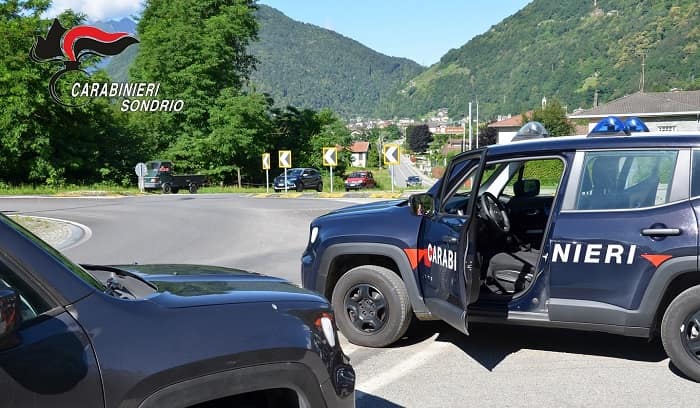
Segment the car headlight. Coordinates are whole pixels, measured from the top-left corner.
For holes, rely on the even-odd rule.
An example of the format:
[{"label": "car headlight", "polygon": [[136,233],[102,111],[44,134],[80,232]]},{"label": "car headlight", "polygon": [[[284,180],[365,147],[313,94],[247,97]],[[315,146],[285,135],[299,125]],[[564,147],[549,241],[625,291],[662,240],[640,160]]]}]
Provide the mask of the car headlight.
[{"label": "car headlight", "polygon": [[310,238],[310,243],[313,244],[316,240],[318,236],[319,228],[316,226],[315,226],[311,229]]}]

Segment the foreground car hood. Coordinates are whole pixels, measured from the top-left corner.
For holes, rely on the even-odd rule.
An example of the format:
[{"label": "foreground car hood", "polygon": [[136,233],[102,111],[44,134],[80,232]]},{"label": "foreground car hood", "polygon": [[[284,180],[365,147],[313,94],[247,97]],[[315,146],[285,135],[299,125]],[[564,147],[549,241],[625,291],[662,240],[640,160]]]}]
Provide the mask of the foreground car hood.
[{"label": "foreground car hood", "polygon": [[296,286],[286,280],[230,268],[198,265],[121,265],[117,267],[135,273],[157,286],[159,295],[155,295],[151,299],[167,307],[186,307],[190,306],[235,303],[297,301],[308,301],[328,303],[322,296]]}]

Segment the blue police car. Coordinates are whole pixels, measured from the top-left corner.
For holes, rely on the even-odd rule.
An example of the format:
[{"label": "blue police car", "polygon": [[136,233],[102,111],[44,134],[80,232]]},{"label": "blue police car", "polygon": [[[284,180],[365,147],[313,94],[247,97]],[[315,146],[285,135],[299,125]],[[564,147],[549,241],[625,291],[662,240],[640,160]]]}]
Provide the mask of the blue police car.
[{"label": "blue police car", "polygon": [[598,331],[648,338],[659,334],[673,364],[690,378],[700,382],[700,285],[698,231],[700,215],[700,135],[653,134],[644,132],[646,126],[636,119],[623,123],[617,118],[607,118],[586,137],[548,137],[539,123],[526,124],[516,137],[517,142],[465,152],[453,159],[441,180],[426,193],[414,195],[410,199],[360,205],[331,212],[311,222],[310,239],[302,257],[302,284],[331,298],[339,328],[352,343],[381,348],[401,338],[414,315],[420,320],[441,319],[467,334],[469,322],[489,322]]}]

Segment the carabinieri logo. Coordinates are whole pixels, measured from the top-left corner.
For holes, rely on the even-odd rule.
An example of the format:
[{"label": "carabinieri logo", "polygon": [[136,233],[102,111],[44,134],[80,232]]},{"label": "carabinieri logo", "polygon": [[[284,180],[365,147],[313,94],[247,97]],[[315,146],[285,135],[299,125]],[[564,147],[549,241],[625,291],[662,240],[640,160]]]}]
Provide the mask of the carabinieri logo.
[{"label": "carabinieri logo", "polygon": [[62,26],[58,20],[54,19],[45,39],[38,36],[30,52],[30,58],[38,63],[59,61],[63,62],[63,68],[54,74],[49,81],[49,91],[53,100],[64,106],[79,106],[69,104],[61,100],[56,90],[56,83],[61,76],[72,71],[77,71],[89,76],[87,72],[81,68],[81,59],[89,55],[110,56],[118,55],[129,46],[139,42],[135,37],[123,32],[109,33],[88,25],[74,27],[68,30]]}]

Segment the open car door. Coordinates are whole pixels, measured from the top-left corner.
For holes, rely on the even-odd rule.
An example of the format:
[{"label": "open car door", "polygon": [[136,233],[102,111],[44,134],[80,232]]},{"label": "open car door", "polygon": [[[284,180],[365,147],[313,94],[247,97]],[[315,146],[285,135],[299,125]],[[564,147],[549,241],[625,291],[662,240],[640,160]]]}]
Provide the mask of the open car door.
[{"label": "open car door", "polygon": [[477,195],[483,170],[486,150],[482,149],[463,154],[453,159],[443,177],[441,185],[431,203],[433,208],[425,213],[418,239],[419,247],[419,256],[418,269],[425,302],[431,313],[463,332],[467,333],[467,320],[466,312],[469,304],[477,300],[480,288],[480,271],[476,259],[475,235],[477,231],[475,217],[478,199]]}]

